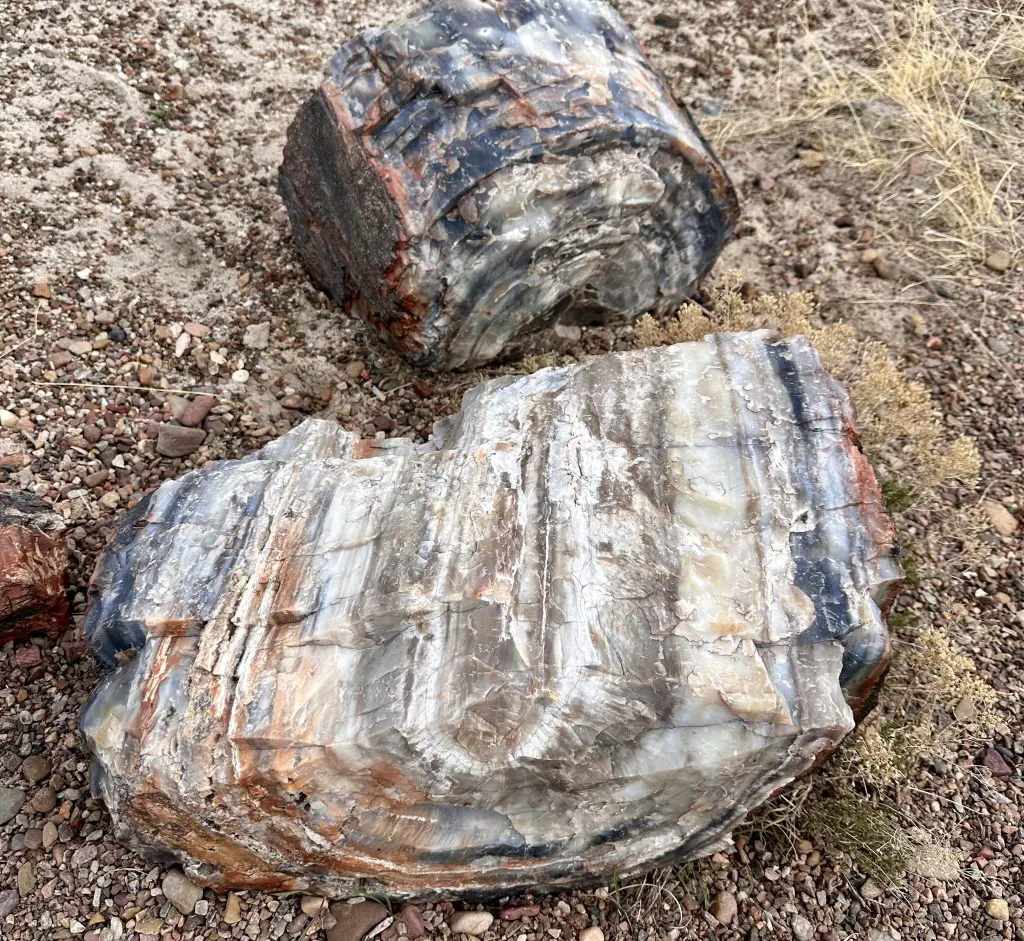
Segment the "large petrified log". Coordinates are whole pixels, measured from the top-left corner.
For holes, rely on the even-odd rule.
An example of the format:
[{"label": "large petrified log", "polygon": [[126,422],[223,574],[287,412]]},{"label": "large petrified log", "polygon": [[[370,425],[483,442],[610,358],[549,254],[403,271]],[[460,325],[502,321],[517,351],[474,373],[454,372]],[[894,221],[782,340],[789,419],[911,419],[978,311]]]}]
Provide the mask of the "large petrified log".
[{"label": "large petrified log", "polygon": [[326,80],[302,108],[289,132],[278,186],[289,212],[297,248],[313,278],[340,303],[358,289],[357,309],[417,363],[451,368],[483,364],[529,333],[560,324],[605,322],[678,306],[712,264],[732,230],[738,207],[732,186],[687,113],[673,101],[618,14],[599,0],[443,0],[386,29],[372,29],[344,45],[331,62]]},{"label": "large petrified log", "polygon": [[64,521],[46,501],[24,492],[0,487],[0,644],[35,632],[56,633],[67,627],[69,611],[66,595],[68,558]]},{"label": "large petrified log", "polygon": [[585,365],[490,381],[467,394],[460,414],[439,424],[431,443],[371,450],[332,423],[309,421],[248,460],[220,463],[166,484],[125,518],[95,573],[85,631],[98,658],[113,669],[82,716],[94,760],[94,788],[135,842],[172,851],[192,875],[210,883],[350,894],[443,895],[579,882],[714,851],[750,809],[807,769],[845,735],[888,660],[883,614],[900,572],[874,475],[858,448],[849,401],[803,338],[774,342],[763,332],[712,336],[706,342],[599,357]]}]

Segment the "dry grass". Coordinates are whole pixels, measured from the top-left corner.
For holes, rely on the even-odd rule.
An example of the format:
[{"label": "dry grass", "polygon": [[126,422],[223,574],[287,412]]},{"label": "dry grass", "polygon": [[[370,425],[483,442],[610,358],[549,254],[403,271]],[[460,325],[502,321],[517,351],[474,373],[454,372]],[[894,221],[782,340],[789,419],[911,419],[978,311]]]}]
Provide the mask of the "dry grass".
[{"label": "dry grass", "polygon": [[802,62],[789,63],[774,79],[774,93],[766,86],[758,113],[740,114],[709,124],[708,133],[719,146],[736,139],[803,132],[818,140],[823,150],[863,175],[884,198],[900,199],[903,231],[890,234],[908,257],[915,258],[926,268],[948,272],[961,270],[966,261],[982,261],[994,250],[1019,251],[1024,230],[1024,133],[1020,116],[1024,103],[1024,5],[997,2],[973,7],[931,0],[918,0],[907,9],[894,11],[884,31],[864,17],[871,44],[859,61],[834,61],[809,31],[805,39],[809,51]]}]

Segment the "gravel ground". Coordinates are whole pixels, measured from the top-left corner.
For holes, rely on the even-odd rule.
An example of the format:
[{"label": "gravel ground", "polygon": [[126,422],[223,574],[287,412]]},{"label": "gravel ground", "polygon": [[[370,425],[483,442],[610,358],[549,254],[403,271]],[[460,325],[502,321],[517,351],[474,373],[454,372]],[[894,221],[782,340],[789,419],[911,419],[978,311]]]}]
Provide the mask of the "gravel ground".
[{"label": "gravel ground", "polygon": [[[335,419],[365,435],[422,435],[486,374],[417,377],[358,323],[346,322],[306,280],[293,252],[274,181],[285,127],[334,47],[354,30],[387,19],[407,4],[187,0],[176,4],[70,2],[0,3],[0,409],[0,480],[50,498],[71,525],[75,621],[80,624],[87,576],[115,518],[149,489],[189,468],[259,447],[309,414]],[[959,640],[1000,695],[1009,730],[996,738],[1009,774],[979,766],[976,745],[922,770],[903,794],[906,813],[944,852],[933,852],[895,889],[868,882],[808,834],[789,850],[756,839],[648,884],[489,904],[499,920],[454,926],[496,939],[707,938],[1024,939],[1022,796],[1024,627],[1024,489],[1024,304],[1019,277],[978,267],[963,271],[949,298],[935,296],[918,275],[863,263],[865,231],[899,228],[900,201],[881,197],[839,167],[799,158],[802,141],[751,141],[724,154],[744,201],[744,224],[719,267],[738,267],[763,290],[810,288],[819,293],[825,318],[842,318],[887,341],[941,400],[951,430],[975,435],[982,451],[985,495],[1006,510],[986,538],[985,564],[927,582],[904,599],[905,610],[964,603],[978,626]],[[0,652],[0,937],[112,941],[126,935],[178,939],[316,937],[353,941],[360,913],[294,897],[194,895],[163,867],[146,862],[114,841],[105,809],[88,794],[88,767],[75,722],[98,674],[73,630],[61,638],[8,644]],[[882,3],[761,5],[750,0],[652,5],[625,0],[619,5],[697,119],[749,104],[779,60],[798,60],[806,23],[839,56],[856,54],[868,21],[884,17]],[[588,331],[579,352],[596,352],[629,344],[629,329]],[[423,928],[432,938],[452,935],[452,906],[423,906]],[[419,933],[416,913],[404,913],[384,939]]]}]

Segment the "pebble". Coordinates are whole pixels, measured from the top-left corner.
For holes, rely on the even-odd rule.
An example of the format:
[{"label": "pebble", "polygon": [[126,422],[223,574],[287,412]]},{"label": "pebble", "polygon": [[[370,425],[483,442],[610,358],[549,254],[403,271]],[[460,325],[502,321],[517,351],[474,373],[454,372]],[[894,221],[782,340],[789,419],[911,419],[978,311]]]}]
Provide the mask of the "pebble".
[{"label": "pebble", "polygon": [[37,882],[36,876],[31,862],[26,861],[20,865],[17,871],[17,886],[19,895],[23,898],[31,893],[35,889]]},{"label": "pebble", "polygon": [[0,427],[11,428],[15,427],[18,423],[18,417],[13,413],[6,409],[0,408]]},{"label": "pebble", "polygon": [[357,379],[361,377],[366,368],[364,363],[360,361],[352,361],[347,364],[345,371],[347,376],[352,379]]},{"label": "pebble", "polygon": [[227,925],[233,925],[237,923],[241,920],[241,905],[239,897],[234,892],[227,892],[222,919]]},{"label": "pebble", "polygon": [[461,911],[455,913],[451,919],[449,925],[453,933],[474,936],[481,936],[490,928],[494,920],[493,914],[485,911]]},{"label": "pebble", "polygon": [[24,791],[18,788],[4,787],[0,787],[0,826],[6,823],[17,815],[24,805],[26,796]]},{"label": "pebble", "polygon": [[181,869],[176,867],[167,872],[162,881],[161,886],[163,893],[175,908],[182,914],[187,916],[193,913],[196,903],[202,898],[203,890],[191,882]]},{"label": "pebble", "polygon": [[519,920],[528,917],[537,917],[540,913],[540,905],[526,905],[502,909],[499,913],[499,919],[506,921]]},{"label": "pebble", "polygon": [[231,375],[232,382],[244,383],[248,381],[250,374],[245,368],[234,371]]},{"label": "pebble", "polygon": [[20,897],[17,889],[11,888],[10,889],[0,890],[0,919],[4,918],[15,910],[18,906],[20,901]]},{"label": "pebble", "polygon": [[312,918],[320,914],[327,906],[327,902],[324,898],[317,896],[306,895],[301,898],[300,905],[301,911],[308,916]]},{"label": "pebble", "polygon": [[58,841],[58,827],[51,821],[47,821],[42,828],[42,845],[44,849],[49,849]]},{"label": "pebble", "polygon": [[812,149],[806,149],[798,151],[798,156],[805,167],[811,169],[816,169],[821,167],[825,161],[825,155],[819,151]]},{"label": "pebble", "polygon": [[874,880],[869,878],[861,885],[860,894],[864,899],[869,901],[877,899],[883,895],[886,890]]},{"label": "pebble", "polygon": [[330,906],[330,913],[337,923],[326,931],[326,941],[360,941],[370,931],[388,916],[388,911],[383,905],[375,901],[364,899],[354,904],[344,903],[336,903]]},{"label": "pebble", "polygon": [[900,275],[900,270],[897,265],[883,257],[880,256],[873,259],[872,266],[877,276],[882,279],[892,281],[898,280]]},{"label": "pebble", "polygon": [[1015,516],[1005,506],[993,500],[984,500],[983,506],[994,528],[999,535],[1009,537],[1015,533],[1019,525]]},{"label": "pebble", "polygon": [[40,782],[50,775],[52,766],[50,761],[42,755],[31,755],[23,761],[21,770],[23,774],[29,782],[35,784]]},{"label": "pebble", "polygon": [[1008,252],[1003,250],[999,250],[989,253],[986,257],[984,263],[986,267],[995,272],[1001,274],[1006,272],[1009,268],[1011,264],[1011,258]]},{"label": "pebble", "polygon": [[53,295],[51,289],[47,283],[40,281],[35,284],[32,292],[34,297],[45,299],[52,299]]},{"label": "pebble", "polygon": [[191,427],[198,427],[206,418],[216,402],[216,396],[205,394],[196,397],[186,405],[182,411],[179,419],[184,426]]},{"label": "pebble", "polygon": [[791,924],[792,932],[797,941],[812,941],[815,935],[815,929],[809,920],[804,916],[800,914],[796,914],[792,916]]},{"label": "pebble", "polygon": [[152,385],[157,376],[156,370],[147,365],[140,365],[138,369],[138,381],[140,386],[148,387]]},{"label": "pebble", "polygon": [[203,443],[206,437],[206,432],[198,428],[191,428],[180,425],[166,424],[161,424],[158,432],[156,450],[160,455],[171,458],[187,456],[199,448]]},{"label": "pebble", "polygon": [[1009,906],[1005,899],[1001,898],[992,898],[986,904],[986,913],[992,918],[1002,922],[1008,921],[1010,917]]},{"label": "pebble", "polygon": [[244,347],[257,350],[264,350],[269,346],[270,340],[270,332],[271,326],[269,322],[264,322],[247,326],[244,333],[242,342]]},{"label": "pebble", "polygon": [[710,914],[722,925],[730,925],[735,918],[738,910],[737,901],[734,895],[726,891],[723,891],[718,893],[712,902],[709,909]]},{"label": "pebble", "polygon": [[410,941],[414,941],[427,935],[427,930],[421,914],[418,908],[415,905],[407,904],[402,907],[397,916],[398,920],[404,924],[406,928],[406,936]]},{"label": "pebble", "polygon": [[604,932],[600,927],[592,926],[584,929],[580,932],[579,941],[604,941]]}]

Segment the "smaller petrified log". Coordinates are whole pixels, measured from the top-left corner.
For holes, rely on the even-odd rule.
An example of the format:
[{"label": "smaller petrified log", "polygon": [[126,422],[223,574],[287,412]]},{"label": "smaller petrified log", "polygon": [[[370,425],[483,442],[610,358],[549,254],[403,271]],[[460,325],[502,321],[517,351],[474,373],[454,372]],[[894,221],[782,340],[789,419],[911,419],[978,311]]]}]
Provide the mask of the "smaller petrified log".
[{"label": "smaller petrified log", "polygon": [[65,523],[46,501],[27,493],[0,488],[0,643],[36,632],[55,633],[66,627],[69,613],[66,594],[68,556],[64,533]]},{"label": "smaller petrified log", "polygon": [[734,188],[684,108],[675,103],[617,12],[599,0],[441,0],[384,29],[371,29],[342,46],[329,65],[328,77],[300,111],[289,130],[278,186],[290,216],[296,247],[313,278],[339,302],[348,302],[417,364],[445,368],[473,367],[515,350],[526,336],[562,325],[612,322],[678,306],[710,268],[732,230],[738,211]]}]

